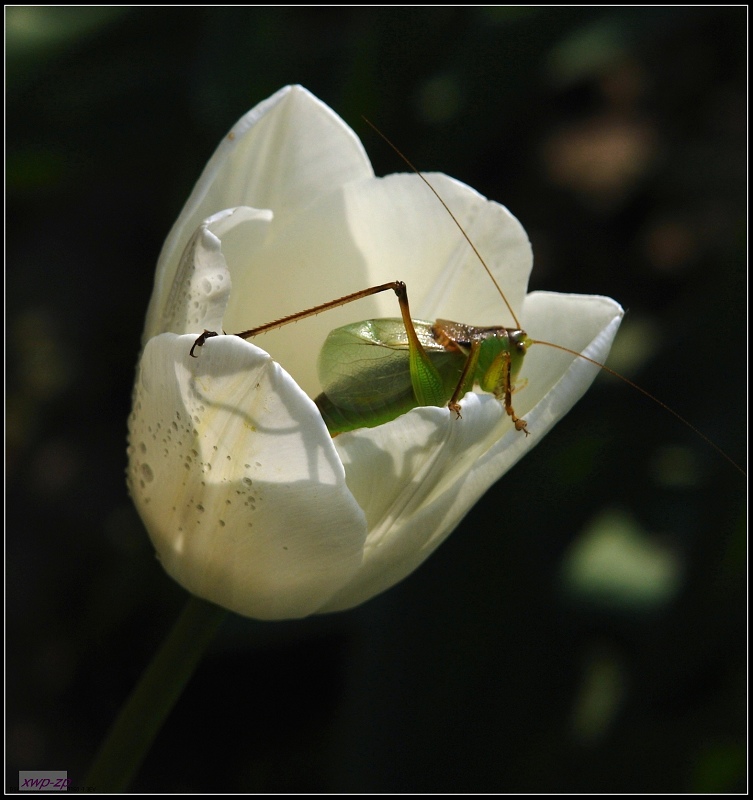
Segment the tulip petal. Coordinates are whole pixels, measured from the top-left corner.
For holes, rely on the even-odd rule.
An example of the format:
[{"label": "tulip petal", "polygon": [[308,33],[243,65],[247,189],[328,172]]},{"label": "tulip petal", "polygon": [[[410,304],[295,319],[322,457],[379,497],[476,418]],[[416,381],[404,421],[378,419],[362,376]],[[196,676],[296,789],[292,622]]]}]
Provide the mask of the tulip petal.
[{"label": "tulip petal", "polygon": [[[372,283],[398,278],[407,284],[413,317],[433,320],[439,317],[476,325],[513,325],[512,316],[484,270],[482,263],[450,215],[423,180],[416,174],[398,174],[343,187],[350,231],[366,263]],[[516,313],[520,313],[533,261],[530,242],[520,223],[502,206],[488,200],[467,185],[441,174],[433,173],[425,175],[486,261]],[[382,305],[382,315],[396,316],[395,306],[392,300],[388,309]]]},{"label": "tulip petal", "polygon": [[149,341],[140,362],[130,426],[129,486],[165,570],[191,592],[237,612],[263,619],[302,617],[315,611],[359,569],[366,533],[365,516],[346,487],[343,467],[315,406],[280,367],[258,348],[229,335],[208,340],[196,360],[188,355],[194,337],[163,334]]},{"label": "tulip petal", "polygon": [[179,259],[190,239],[203,220],[220,210],[242,206],[273,210],[277,217],[293,216],[317,197],[345,183],[373,177],[371,165],[358,137],[332,110],[301,86],[287,86],[251,110],[236,123],[212,156],[168,237],[159,258],[148,319],[157,316],[174,282]]},{"label": "tulip petal", "polygon": [[[533,292],[526,297],[523,312],[523,320],[526,330],[533,339],[562,345],[603,363],[607,356],[623,314],[621,307],[611,298],[594,295],[563,294],[548,292]],[[571,355],[543,345],[533,345],[526,356],[526,367],[521,376],[526,381],[524,390],[519,393],[521,411],[526,414],[531,406],[530,398],[545,398],[552,394],[548,400],[558,420],[580,398],[598,372],[598,368],[581,359],[576,359]],[[560,391],[563,390],[562,398],[569,397],[570,389],[558,383],[569,374],[585,381],[583,389],[564,411],[559,408]]]},{"label": "tulip petal", "polygon": [[245,241],[263,239],[273,216],[270,211],[241,207],[222,211],[206,220],[197,230],[189,241],[181,257],[172,290],[166,298],[165,307],[160,309],[153,305],[153,316],[148,317],[143,336],[144,345],[152,337],[164,332],[200,334],[205,329],[215,331],[222,330],[224,313],[230,297],[231,283],[230,274],[222,249],[221,237],[228,236],[233,229],[243,228]]}]

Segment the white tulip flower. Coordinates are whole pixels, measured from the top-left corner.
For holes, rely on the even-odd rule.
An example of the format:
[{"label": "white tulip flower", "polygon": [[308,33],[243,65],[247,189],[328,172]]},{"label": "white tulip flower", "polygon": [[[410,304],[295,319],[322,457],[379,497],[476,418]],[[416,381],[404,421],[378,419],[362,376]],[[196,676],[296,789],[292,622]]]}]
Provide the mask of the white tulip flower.
[{"label": "white tulip flower", "polygon": [[[189,351],[202,330],[238,332],[388,280],[406,281],[414,318],[447,318],[475,325],[512,324],[509,313],[454,223],[415,173],[376,178],[358,137],[333,111],[300,86],[285,87],[239,120],[214,154],[163,246],[146,323],[130,421],[129,488],[165,570],[190,592],[243,615],[263,619],[295,618],[354,607],[406,577],[446,538],[486,490],[541,439],[584,393],[599,370],[588,362],[540,345],[529,348],[514,397],[515,411],[527,420],[529,436],[515,430],[500,401],[475,391],[464,396],[460,420],[448,408],[419,407],[386,424],[331,437],[312,399],[320,390],[314,364],[328,330],[355,320],[398,316],[396,298],[389,292],[293,324],[249,342],[228,334],[210,338],[192,359]],[[530,337],[556,342],[603,363],[619,325],[623,310],[607,297],[525,293],[533,256],[523,227],[506,209],[447,176],[433,174],[428,179],[451,208],[494,273]]]}]

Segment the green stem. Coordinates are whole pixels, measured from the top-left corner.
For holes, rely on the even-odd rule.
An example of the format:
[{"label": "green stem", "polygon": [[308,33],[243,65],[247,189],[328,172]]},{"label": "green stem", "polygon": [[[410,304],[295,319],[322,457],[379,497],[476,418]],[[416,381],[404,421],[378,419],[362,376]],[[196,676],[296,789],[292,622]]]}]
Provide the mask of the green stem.
[{"label": "green stem", "polygon": [[124,791],[141,764],[159,730],[181,694],[218,626],[226,614],[226,610],[192,596],[176,623],[119,714],[103,744],[84,783],[93,791],[111,793]]}]

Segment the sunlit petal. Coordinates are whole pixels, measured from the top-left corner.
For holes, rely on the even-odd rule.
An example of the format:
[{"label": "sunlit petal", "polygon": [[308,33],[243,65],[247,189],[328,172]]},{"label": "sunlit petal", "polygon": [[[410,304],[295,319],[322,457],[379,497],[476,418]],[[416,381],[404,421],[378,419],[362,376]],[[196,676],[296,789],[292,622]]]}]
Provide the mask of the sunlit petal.
[{"label": "sunlit petal", "polygon": [[160,255],[148,320],[161,308],[174,282],[179,259],[192,235],[203,220],[223,209],[245,206],[261,209],[273,209],[278,217],[293,215],[317,197],[351,181],[372,177],[373,171],[360,141],[350,128],[327,106],[302,87],[289,85],[258,105],[241,118],[222,141],[207,165],[169,235]]},{"label": "sunlit petal", "polygon": [[194,337],[165,334],[151,340],[143,353],[134,395],[129,476],[132,493],[165,569],[190,591],[243,614],[264,618],[301,616],[315,611],[341,584],[353,576],[361,563],[366,531],[364,515],[346,487],[344,470],[315,406],[280,367],[262,350],[231,336],[208,341],[197,360],[188,355]]}]

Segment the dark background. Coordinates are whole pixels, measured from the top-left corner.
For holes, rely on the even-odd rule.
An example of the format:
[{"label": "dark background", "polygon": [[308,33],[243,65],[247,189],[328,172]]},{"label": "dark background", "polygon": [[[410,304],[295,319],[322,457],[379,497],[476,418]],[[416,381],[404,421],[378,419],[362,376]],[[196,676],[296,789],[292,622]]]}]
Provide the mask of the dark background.
[{"label": "dark background", "polygon": [[[629,311],[611,363],[689,419],[739,463],[746,459],[746,9],[200,9],[14,8],[7,9],[7,595],[7,788],[14,789],[19,769],[65,769],[79,783],[100,739],[185,601],[185,592],[162,573],[124,486],[126,420],[141,329],[161,243],[215,145],[240,115],[286,83],[301,82],[334,109],[362,136],[378,175],[405,168],[359,118],[368,115],[423,169],[447,172],[507,205],[528,229],[536,253],[532,288],[610,295]],[[746,481],[733,467],[663,410],[604,375],[574,412],[477,505],[447,543],[407,581],[355,611],[297,622],[267,624],[230,616],[160,735],[134,786],[138,791],[359,792],[641,792],[742,791],[746,785]],[[602,538],[589,557],[572,549],[595,524]],[[635,541],[605,548],[618,520]]]}]

